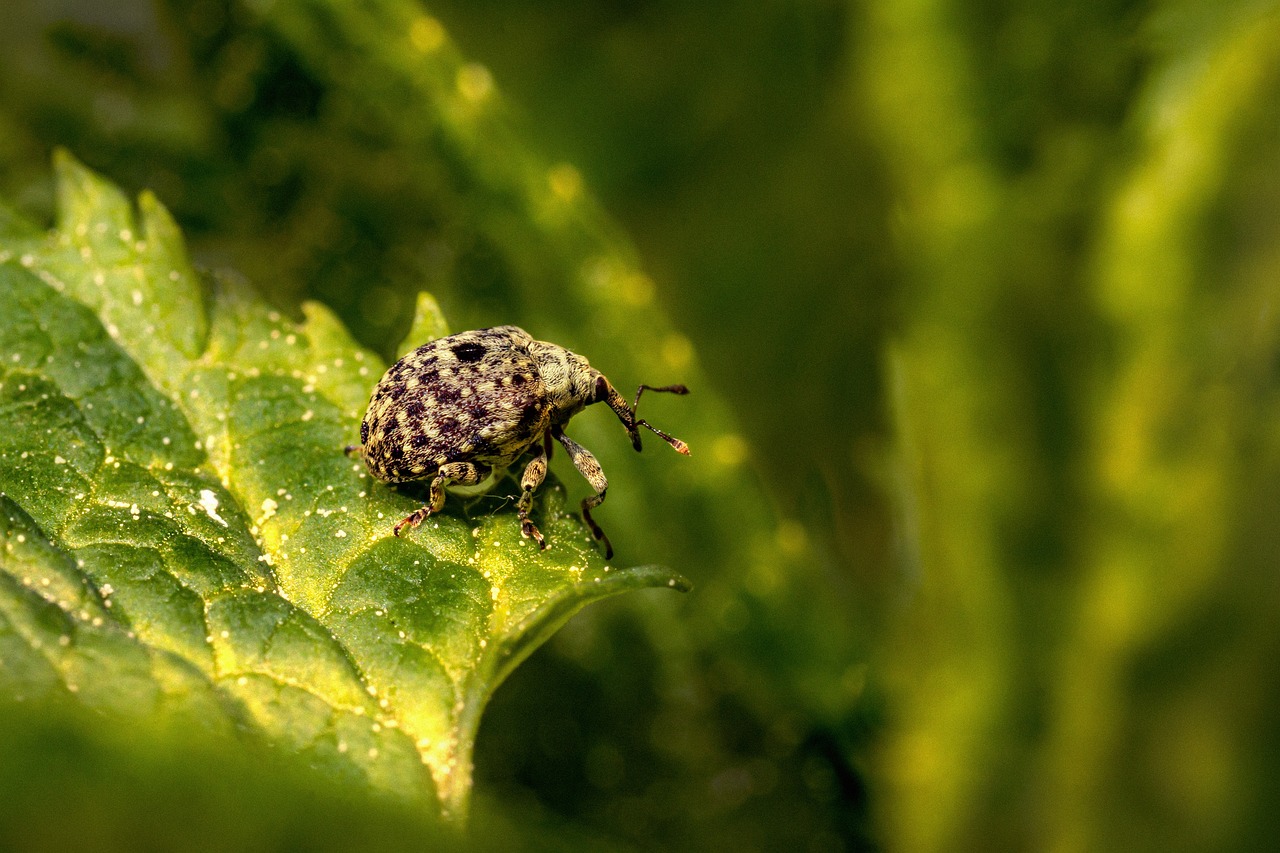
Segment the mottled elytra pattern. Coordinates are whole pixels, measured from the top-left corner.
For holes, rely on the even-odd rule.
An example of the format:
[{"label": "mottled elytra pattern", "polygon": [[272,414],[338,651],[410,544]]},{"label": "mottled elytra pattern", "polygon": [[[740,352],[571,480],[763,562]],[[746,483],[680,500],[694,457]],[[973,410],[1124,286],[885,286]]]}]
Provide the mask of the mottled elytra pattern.
[{"label": "mottled elytra pattern", "polygon": [[361,427],[364,459],[373,475],[384,482],[397,483],[421,479],[448,463],[464,461],[490,466],[508,466],[546,429],[551,402],[529,347],[532,338],[516,327],[501,327],[452,336],[432,342],[411,352],[393,366],[375,388]]},{"label": "mottled elytra pattern", "polygon": [[534,454],[521,479],[523,493],[518,510],[523,535],[546,549],[546,540],[529,518],[533,493],[545,475],[551,437],[565,446],[575,466],[596,491],[582,503],[584,518],[611,558],[611,544],[589,513],[603,501],[609,483],[592,454],[563,434],[564,425],[587,405],[604,401],[617,413],[637,451],[641,447],[637,427],[647,427],[681,453],[688,454],[688,446],[634,416],[643,389],[686,394],[685,386],[641,387],[630,407],[604,376],[581,357],[559,346],[536,340],[517,326],[503,326],[461,333],[433,341],[408,354],[389,369],[374,390],[361,427],[362,446],[347,448],[360,453],[374,477],[391,484],[431,478],[429,502],[394,526],[397,535],[405,525],[416,525],[443,506],[446,485],[474,486],[483,482],[493,471],[503,471],[528,451]]}]

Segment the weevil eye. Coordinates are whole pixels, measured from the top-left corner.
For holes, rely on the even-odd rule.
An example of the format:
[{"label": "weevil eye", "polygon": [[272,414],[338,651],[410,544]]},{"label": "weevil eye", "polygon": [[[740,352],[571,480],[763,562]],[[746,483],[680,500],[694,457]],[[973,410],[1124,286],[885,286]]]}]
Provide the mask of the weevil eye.
[{"label": "weevil eye", "polygon": [[607,401],[609,394],[609,384],[604,376],[599,376],[596,381],[593,396],[591,400],[592,403],[604,402]]}]

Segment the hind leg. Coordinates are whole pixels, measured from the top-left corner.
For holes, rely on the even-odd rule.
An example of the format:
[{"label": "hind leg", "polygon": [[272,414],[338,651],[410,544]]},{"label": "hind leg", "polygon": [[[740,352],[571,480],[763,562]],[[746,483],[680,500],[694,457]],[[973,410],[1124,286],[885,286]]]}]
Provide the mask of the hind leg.
[{"label": "hind leg", "polygon": [[476,485],[483,481],[491,471],[488,467],[466,462],[446,463],[440,467],[431,483],[428,503],[396,524],[393,530],[394,535],[399,536],[402,529],[407,525],[416,527],[429,516],[442,508],[445,500],[444,487],[449,484]]},{"label": "hind leg", "polygon": [[612,559],[613,549],[608,538],[590,514],[590,510],[600,505],[605,499],[608,482],[598,462],[590,451],[575,442],[562,432],[557,431],[555,437],[567,450],[575,467],[597,493],[582,500],[581,506],[583,517],[594,537],[604,545],[606,559]]}]

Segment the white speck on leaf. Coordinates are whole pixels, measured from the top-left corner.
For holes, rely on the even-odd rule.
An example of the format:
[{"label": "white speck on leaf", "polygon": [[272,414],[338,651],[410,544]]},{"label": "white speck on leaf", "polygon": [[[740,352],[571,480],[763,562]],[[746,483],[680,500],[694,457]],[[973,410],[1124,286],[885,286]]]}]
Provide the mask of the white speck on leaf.
[{"label": "white speck on leaf", "polygon": [[200,505],[211,519],[219,523],[224,527],[229,527],[228,522],[217,513],[219,502],[214,492],[208,489],[203,489],[200,494],[201,496]]}]

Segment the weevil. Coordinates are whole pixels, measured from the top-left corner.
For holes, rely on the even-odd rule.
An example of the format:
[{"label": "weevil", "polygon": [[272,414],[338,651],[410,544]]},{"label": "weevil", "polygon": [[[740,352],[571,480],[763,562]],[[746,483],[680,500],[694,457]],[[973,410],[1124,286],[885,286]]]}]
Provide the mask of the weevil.
[{"label": "weevil", "polygon": [[680,453],[689,455],[688,445],[635,415],[643,391],[688,394],[685,385],[640,386],[631,405],[585,358],[555,344],[535,340],[521,328],[510,325],[454,334],[431,342],[407,354],[388,370],[373,390],[360,430],[362,444],[346,447],[347,454],[359,453],[373,477],[389,485],[430,479],[428,502],[393,526],[397,537],[405,526],[415,527],[443,507],[446,487],[458,491],[487,484],[526,454],[532,454],[521,476],[522,493],[517,506],[522,535],[545,549],[548,543],[530,518],[534,493],[545,477],[553,440],[559,442],[595,493],[581,501],[582,516],[595,538],[602,543],[608,559],[613,555],[611,543],[590,513],[604,501],[609,482],[592,453],[565,434],[565,427],[584,407],[603,401],[617,414],[636,452],[641,450],[640,426],[652,431]]}]

